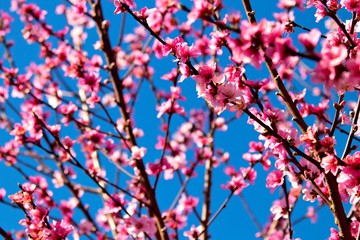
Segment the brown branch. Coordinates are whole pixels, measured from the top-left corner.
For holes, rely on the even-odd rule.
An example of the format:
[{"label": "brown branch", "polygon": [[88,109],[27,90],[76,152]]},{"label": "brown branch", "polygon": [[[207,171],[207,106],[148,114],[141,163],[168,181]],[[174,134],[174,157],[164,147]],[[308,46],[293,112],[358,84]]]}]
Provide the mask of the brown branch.
[{"label": "brown branch", "polygon": [[[125,130],[129,136],[129,140],[132,146],[138,146],[134,135],[132,129],[130,122],[131,119],[128,113],[126,104],[124,99],[121,82],[115,62],[115,56],[111,46],[110,40],[108,35],[108,31],[107,27],[103,25],[104,18],[100,2],[98,2],[91,5],[93,12],[93,18],[96,24],[98,34],[103,47],[102,51],[104,52],[109,72],[111,76],[111,81],[113,85],[116,101],[119,107],[120,112],[125,122]],[[145,166],[142,160],[136,160],[136,167],[138,168],[141,181],[146,190],[147,199],[151,204],[152,208],[148,208],[150,215],[154,217],[156,222],[157,230],[156,238],[163,240],[168,240],[169,238],[164,221],[161,214],[154,191],[149,180],[148,176],[146,172]]]},{"label": "brown branch", "polygon": [[[240,29],[232,26],[229,26],[223,23],[219,22],[218,21],[213,19],[209,16],[201,16],[201,19],[205,21],[213,24],[218,28],[222,30],[224,30],[225,29],[236,33],[240,33]],[[179,9],[183,10],[188,13],[191,12],[191,9],[190,9],[186,6],[182,4],[179,4]]]},{"label": "brown branch", "polygon": [[255,216],[254,212],[251,209],[248,203],[242,193],[240,193],[239,196],[241,202],[245,210],[249,216],[251,220],[252,220],[259,232],[262,232],[262,227],[261,225]]},{"label": "brown branch", "polygon": [[[211,201],[212,179],[213,161],[212,157],[214,155],[213,154],[212,152],[212,156],[208,159],[206,160],[205,165],[204,186],[204,200],[202,208],[202,212],[201,223],[203,227],[203,233],[201,237],[204,240],[209,239],[208,226],[209,219],[210,215]],[[214,113],[211,111],[209,111],[209,118],[210,130],[207,136],[212,138],[214,137],[215,129],[215,125],[213,124],[214,118]],[[210,148],[213,153],[214,150],[214,141],[212,141],[210,145]]]},{"label": "brown branch", "polygon": [[355,133],[358,129],[357,123],[359,118],[360,108],[360,95],[359,95],[354,117],[353,118],[352,125],[349,136],[348,137],[346,145],[341,159],[343,160],[351,151],[353,138],[354,138]]},{"label": "brown branch", "polygon": [[330,129],[329,136],[333,136],[336,128],[339,122],[338,117],[339,119],[340,111],[342,110],[341,103],[342,103],[344,98],[344,94],[341,94],[339,97],[338,103],[336,104],[334,104],[334,106],[336,110],[336,112],[333,120],[332,125]]},{"label": "brown branch", "polygon": [[[297,27],[309,32],[312,30],[308,28],[298,24],[296,22],[292,21],[290,21],[289,24],[294,25],[292,26]],[[326,39],[328,37],[325,35],[321,34],[321,37]]]},{"label": "brown branch", "polygon": [[292,210],[289,201],[289,194],[287,189],[285,175],[283,178],[283,182],[282,187],[284,192],[284,196],[286,204],[286,210],[288,214],[288,221],[289,235],[289,239],[293,239],[293,231],[291,219],[291,214]]},{"label": "brown branch", "polygon": [[12,240],[13,238],[12,239],[11,234],[7,233],[4,229],[0,227],[0,235],[4,237],[4,240]]}]

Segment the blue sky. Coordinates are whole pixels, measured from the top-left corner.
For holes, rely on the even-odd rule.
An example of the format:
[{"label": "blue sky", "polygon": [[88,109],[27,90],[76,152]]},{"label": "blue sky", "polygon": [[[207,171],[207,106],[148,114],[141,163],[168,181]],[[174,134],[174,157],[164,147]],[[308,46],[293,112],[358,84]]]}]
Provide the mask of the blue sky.
[{"label": "blue sky", "polygon": [[[257,229],[245,211],[239,198],[233,197],[227,207],[213,224],[210,231],[213,239],[254,239]],[[158,159],[161,152],[151,148],[156,142],[160,127],[159,122],[156,118],[155,100],[147,83],[141,90],[135,113],[136,125],[145,131],[145,137],[140,140],[139,144],[148,147],[147,159]],[[248,164],[240,157],[247,151],[247,143],[251,140],[257,140],[257,136],[254,132],[252,127],[246,124],[247,117],[243,116],[239,119],[231,123],[227,132],[217,132],[216,145],[231,153],[231,163],[238,167]],[[273,199],[279,196],[279,190],[272,194],[265,187],[265,175],[261,167],[257,167],[258,175],[255,186],[251,186],[244,190],[243,194],[254,214],[258,219],[261,225],[265,224],[269,215],[269,209]],[[39,62],[43,61],[38,57],[38,47],[34,45],[28,46],[21,38],[22,23],[16,18],[12,25],[13,31],[8,38],[15,40],[15,46],[11,51],[21,72],[25,71],[24,67],[32,61]],[[303,239],[325,239],[329,234],[329,226],[334,226],[331,214],[325,207],[319,211],[318,225],[309,224],[309,220],[305,220],[294,227],[294,237],[299,237]],[[16,183],[25,181],[13,170],[0,164],[0,187],[6,187],[9,194],[18,191]],[[196,96],[194,80],[188,79],[179,85],[187,99],[184,105],[187,109],[194,108],[200,108],[204,106],[204,101]],[[221,189],[220,185],[226,181],[227,177],[222,174],[224,168],[216,168],[215,172],[212,211],[215,212],[227,195],[227,191]],[[158,191],[160,204],[163,209],[168,207],[178,190],[179,185],[172,182],[161,181],[160,187]],[[0,212],[9,217],[0,218],[0,226],[6,229],[13,228],[18,228],[17,223],[23,216],[21,212],[4,206],[0,204]],[[161,88],[169,90],[169,83],[159,79],[161,75],[171,70],[175,65],[169,57],[159,61],[155,60],[155,81]],[[118,29],[122,19],[122,15],[113,15],[114,8],[111,1],[103,0],[104,11],[111,24],[110,32],[114,30],[115,34],[111,35],[113,44],[117,39]],[[253,5],[258,21],[263,17],[272,18],[270,14],[276,10],[276,1],[269,1],[253,0]],[[63,16],[53,15],[54,7],[63,1],[53,0],[55,1],[34,1],[49,12],[47,18],[53,25],[55,29],[59,29],[64,21]],[[319,23],[314,22],[314,11],[310,10],[297,16],[297,22],[310,28],[315,26],[323,30],[323,21]],[[189,187],[189,192],[197,196],[201,196],[201,171],[198,177],[192,181]],[[241,1],[226,0],[224,11],[240,11],[244,17]],[[268,76],[266,69],[263,68],[259,71],[249,70],[252,79],[261,79]],[[304,214],[304,210],[308,203],[300,203],[293,212],[294,220]],[[130,16],[127,16],[126,32],[130,32],[138,24],[132,20]],[[89,48],[96,40],[94,29],[90,31],[87,43]],[[152,7],[155,5],[149,1],[136,1],[138,8],[144,6]],[[0,0],[0,9],[9,10],[9,0]],[[175,118],[171,125],[173,131],[177,128],[180,118]],[[54,191],[59,197],[63,197],[62,191]],[[224,117],[233,116],[225,112]],[[189,1],[185,1],[185,5],[190,6]],[[0,55],[4,49],[0,46]],[[1,139],[0,145],[4,144]],[[89,50],[90,55],[93,50]]]}]

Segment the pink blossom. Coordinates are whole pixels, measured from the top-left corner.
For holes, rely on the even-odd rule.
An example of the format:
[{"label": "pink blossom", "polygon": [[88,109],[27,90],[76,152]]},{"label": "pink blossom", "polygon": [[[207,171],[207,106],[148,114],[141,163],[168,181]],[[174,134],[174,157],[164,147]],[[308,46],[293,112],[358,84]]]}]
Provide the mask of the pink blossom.
[{"label": "pink blossom", "polygon": [[302,0],[280,0],[277,6],[280,8],[285,8],[289,9],[294,7],[298,7],[300,9],[304,9],[303,4],[304,6],[304,1]]},{"label": "pink blossom", "polygon": [[193,207],[194,209],[197,205],[199,201],[199,199],[195,197],[189,196],[184,195],[186,194],[182,194],[181,199],[180,197],[179,202],[177,208],[177,209],[179,212],[183,212],[186,214],[188,214],[193,211]]},{"label": "pink blossom", "polygon": [[187,220],[187,216],[182,214],[175,210],[171,211],[165,211],[163,214],[164,219],[167,226],[172,229],[181,229],[185,227],[186,225]]},{"label": "pink blossom", "polygon": [[[217,54],[222,55],[223,52],[222,49],[223,46],[227,46],[227,42],[228,36],[231,34],[227,31],[218,31],[210,33],[210,34],[212,38],[211,39],[207,45],[207,47],[214,51],[216,51]],[[209,51],[208,49],[207,51]]]},{"label": "pink blossom", "polygon": [[227,109],[231,111],[236,111],[244,109],[246,105],[244,97],[244,93],[238,86],[235,82],[229,82],[229,81],[224,84],[220,85],[218,88],[219,99],[220,99],[226,102]]},{"label": "pink blossom", "polygon": [[201,53],[194,47],[194,45],[189,46],[188,43],[184,42],[182,43],[180,43],[175,46],[175,55],[182,63],[186,63],[191,59],[189,58],[194,58],[200,56]]},{"label": "pink blossom", "polygon": [[64,222],[63,220],[57,221],[54,220],[52,224],[52,228],[48,233],[49,237],[47,239],[51,240],[64,239],[74,230],[74,227],[71,225]]},{"label": "pink blossom", "polygon": [[0,103],[4,103],[8,98],[9,97],[8,92],[8,88],[6,87],[1,87],[0,85]]},{"label": "pink blossom", "polygon": [[134,64],[142,66],[142,65],[146,65],[148,63],[149,59],[149,55],[139,50],[134,50],[136,51],[133,51],[131,56],[132,58],[132,60]]},{"label": "pink blossom", "polygon": [[213,51],[210,47],[210,39],[205,35],[203,35],[203,36],[195,41],[195,48],[198,49],[201,54],[202,55],[204,56],[209,55],[213,53]]},{"label": "pink blossom", "polygon": [[68,223],[70,223],[74,213],[74,209],[75,209],[79,202],[76,198],[70,198],[70,199],[66,201],[64,200],[60,201],[59,209],[65,222]]},{"label": "pink blossom", "polygon": [[270,172],[267,177],[266,180],[266,187],[271,189],[272,193],[278,186],[281,186],[283,184],[284,178],[283,172],[279,170],[273,170],[275,171]]},{"label": "pink blossom", "polygon": [[255,168],[250,167],[246,168],[241,167],[240,170],[241,173],[245,178],[247,180],[252,184],[255,184],[255,181],[257,177],[257,172],[253,169]]},{"label": "pink blossom", "polygon": [[171,99],[166,100],[168,101],[163,102],[160,106],[156,106],[156,110],[158,111],[157,117],[159,118],[165,113],[176,113],[180,115],[184,115],[185,114],[185,110],[184,108],[180,106],[178,102]]},{"label": "pink blossom", "polygon": [[199,74],[192,77],[200,84],[209,84],[214,78],[214,82],[218,82],[219,81],[215,79],[221,78],[220,82],[223,80],[224,76],[222,76],[219,74],[218,73],[216,77],[215,69],[216,71],[216,65],[214,64],[211,66],[205,65],[200,67],[198,70],[198,72]]},{"label": "pink blossom", "polygon": [[158,33],[160,32],[162,27],[164,23],[164,18],[161,12],[154,8],[150,11],[148,11],[147,23],[148,23],[151,28],[154,32]]},{"label": "pink blossom", "polygon": [[359,186],[356,186],[356,187],[349,189],[348,188],[348,193],[350,196],[350,201],[348,201],[352,204],[357,204],[360,200],[360,190]]},{"label": "pink blossom", "polygon": [[312,223],[316,223],[317,219],[317,214],[314,208],[315,207],[309,206],[311,207],[308,207],[306,215],[310,220]]},{"label": "pink blossom", "polygon": [[3,201],[4,198],[6,194],[6,190],[4,188],[0,188],[0,202]]},{"label": "pink blossom", "polygon": [[288,212],[286,210],[286,203],[284,198],[280,199],[282,200],[277,200],[275,201],[270,209],[271,213],[274,215],[274,219],[277,220],[279,220],[281,218],[288,218]]},{"label": "pink blossom", "polygon": [[360,183],[360,170],[359,172],[360,166],[360,152],[358,151],[351,155],[347,155],[344,161],[346,165],[342,170],[343,170],[339,175],[337,179],[338,182],[344,184],[346,188],[350,189],[355,187],[356,186]]},{"label": "pink blossom", "polygon": [[303,33],[299,34],[298,38],[300,43],[305,47],[307,51],[312,52],[315,48],[320,38],[321,34],[321,32],[317,29],[313,29],[308,33]]},{"label": "pink blossom", "polygon": [[357,0],[341,0],[340,3],[350,12],[359,12],[360,10],[360,2]]},{"label": "pink blossom", "polygon": [[207,1],[199,0],[194,0],[194,5],[191,11],[188,15],[188,24],[192,24],[193,23],[198,19],[205,18],[208,16],[211,16],[215,13],[213,12],[220,9],[224,7],[223,6],[221,1],[215,1],[215,3],[214,4]]},{"label": "pink blossom", "polygon": [[166,11],[170,11],[172,13],[176,12],[178,8],[178,0],[156,0],[156,6],[163,14]]},{"label": "pink blossom", "polygon": [[83,88],[84,86],[84,90],[89,93],[89,92],[93,92],[93,91],[97,92],[99,90],[100,82],[100,78],[98,74],[96,73],[87,73],[89,74],[84,74],[84,76],[80,78],[79,79],[79,86],[80,84]]},{"label": "pink blossom", "polygon": [[190,230],[184,232],[184,236],[188,238],[190,240],[195,240],[199,239],[200,234],[202,231],[203,227],[201,225],[197,227],[196,228],[193,224],[190,229]]},{"label": "pink blossom", "polygon": [[217,129],[221,131],[227,131],[228,127],[226,123],[224,118],[220,117],[219,117],[215,119],[213,124],[214,124]]},{"label": "pink blossom", "polygon": [[336,174],[338,170],[338,161],[335,156],[331,155],[326,155],[328,156],[323,157],[321,161],[321,167],[323,167],[325,171],[325,173],[328,173],[330,171],[333,175],[337,175]]},{"label": "pink blossom", "polygon": [[164,54],[164,56],[166,56],[171,53],[175,53],[176,47],[184,42],[183,38],[179,36],[174,39],[168,38],[165,39],[166,43],[167,44],[163,46]]},{"label": "pink blossom", "polygon": [[5,12],[0,10],[0,15],[1,23],[2,23],[0,27],[0,38],[6,37],[5,36],[9,31],[10,33],[10,24],[13,20],[13,19],[10,15]]},{"label": "pink blossom", "polygon": [[313,202],[317,199],[316,198],[317,194],[313,191],[306,188],[302,190],[303,195],[304,193],[303,198],[303,200]]},{"label": "pink blossom", "polygon": [[231,177],[231,179],[226,185],[222,185],[222,186],[224,189],[228,189],[235,192],[234,193],[235,195],[239,195],[245,187],[247,187],[249,184],[245,182],[244,178],[240,175],[242,174],[235,174],[235,175]]},{"label": "pink blossom", "polygon": [[114,4],[116,8],[114,11],[115,14],[118,14],[126,11],[125,5],[126,6],[130,8],[135,8],[136,6],[134,2],[132,1],[134,0],[114,0]]},{"label": "pink blossom", "polygon": [[77,24],[70,32],[70,37],[71,35],[73,43],[76,47],[80,48],[83,44],[86,38],[87,38],[87,34],[84,30],[82,26],[78,26]]},{"label": "pink blossom", "polygon": [[329,90],[331,87],[335,87],[338,92],[341,93],[347,90],[349,85],[345,82],[346,78],[342,78],[341,65],[347,56],[347,52],[346,47],[342,45],[338,46],[333,46],[325,45],[321,51],[321,59],[315,69],[315,73],[312,80],[316,83],[325,83],[325,88]]},{"label": "pink blossom", "polygon": [[339,235],[339,233],[336,229],[332,228],[330,230],[331,234],[329,238],[329,240],[339,240],[341,239]]},{"label": "pink blossom", "polygon": [[323,18],[328,15],[327,14],[326,8],[322,2],[317,0],[310,0],[307,2],[308,6],[315,6],[317,10],[316,11],[315,15],[316,19],[316,22],[318,22]]},{"label": "pink blossom", "polygon": [[138,146],[132,146],[131,149],[132,158],[138,160],[142,159],[145,155],[147,150],[146,148],[142,147],[139,148]]},{"label": "pink blossom", "polygon": [[154,237],[157,230],[156,229],[155,220],[145,215],[141,215],[141,217],[131,216],[130,219],[130,225],[128,229],[129,234],[136,238],[144,238],[146,232],[146,235],[150,237]]}]

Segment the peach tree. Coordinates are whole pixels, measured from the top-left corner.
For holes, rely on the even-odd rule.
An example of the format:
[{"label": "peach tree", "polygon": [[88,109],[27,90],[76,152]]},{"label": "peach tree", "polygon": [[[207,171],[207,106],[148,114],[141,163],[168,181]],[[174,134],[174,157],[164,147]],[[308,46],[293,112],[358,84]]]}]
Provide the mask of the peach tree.
[{"label": "peach tree", "polygon": [[[360,239],[360,152],[356,149],[359,141],[360,83],[359,22],[360,0],[281,0],[277,1],[175,0],[139,1],[131,0],[73,0],[53,1],[9,0],[0,3],[0,125],[1,129],[0,154],[0,205],[4,216],[20,217],[15,222],[5,219],[0,226],[0,235],[7,239],[191,239],[230,238],[243,239],[245,233],[236,229],[236,209],[245,207],[244,215],[254,223],[257,229],[249,236],[267,239],[294,239],[305,234],[308,225],[317,223],[317,228],[325,229],[328,239]],[[260,224],[255,209],[266,203],[267,223]],[[324,224],[323,208],[327,211],[330,224]]]}]

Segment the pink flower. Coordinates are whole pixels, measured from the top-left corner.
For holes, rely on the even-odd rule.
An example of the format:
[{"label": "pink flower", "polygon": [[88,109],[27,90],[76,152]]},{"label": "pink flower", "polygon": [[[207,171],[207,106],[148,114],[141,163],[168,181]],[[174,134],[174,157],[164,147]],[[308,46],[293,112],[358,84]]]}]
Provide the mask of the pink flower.
[{"label": "pink flower", "polygon": [[236,174],[232,176],[230,181],[225,185],[222,185],[222,188],[231,190],[232,192],[233,190],[235,195],[239,195],[245,187],[247,187],[249,184],[245,182],[245,181],[242,175],[240,174]]},{"label": "pink flower", "polygon": [[198,49],[202,56],[204,56],[208,55],[213,54],[213,50],[210,47],[210,42],[209,38],[205,35],[203,35],[203,36],[195,41],[195,45],[196,49]]},{"label": "pink flower", "polygon": [[195,227],[193,224],[190,229],[190,230],[184,232],[184,236],[188,238],[190,240],[195,240],[199,239],[199,236],[203,229],[204,228],[200,225],[201,226]]},{"label": "pink flower", "polygon": [[317,29],[313,29],[308,33],[300,33],[298,37],[300,43],[303,44],[307,51],[312,52],[316,46],[320,38],[321,34],[321,32]]},{"label": "pink flower", "polygon": [[163,217],[165,221],[167,226],[172,229],[181,229],[185,227],[187,222],[187,216],[180,213],[176,210],[171,210],[173,211],[166,211],[163,213]]},{"label": "pink flower", "polygon": [[271,189],[272,193],[275,189],[275,188],[282,185],[284,180],[284,176],[282,171],[278,170],[273,170],[275,171],[270,172],[267,177],[266,180],[266,187]]},{"label": "pink flower", "polygon": [[350,12],[359,12],[360,10],[360,1],[358,0],[341,0],[340,3]]},{"label": "pink flower", "polygon": [[317,194],[313,191],[306,188],[302,190],[303,195],[304,193],[303,198],[303,200],[313,202],[317,199],[316,198]]},{"label": "pink flower", "polygon": [[286,203],[284,198],[280,199],[282,200],[278,200],[274,201],[273,205],[270,209],[271,213],[274,214],[274,218],[275,220],[279,220],[281,218],[288,218],[288,212],[286,210]]},{"label": "pink flower", "polygon": [[134,11],[134,14],[142,21],[146,21],[146,20],[151,12],[156,11],[156,9],[155,8],[149,9],[146,7],[142,7],[144,8],[140,9],[140,11]]},{"label": "pink flower", "polygon": [[4,103],[6,99],[7,100],[8,98],[8,88],[6,87],[1,87],[0,85],[0,103]]},{"label": "pink flower", "polygon": [[168,38],[165,39],[166,43],[167,44],[163,46],[164,57],[171,53],[174,53],[177,45],[183,43],[184,41],[182,37],[179,36],[174,39]]},{"label": "pink flower", "polygon": [[159,33],[164,25],[162,25],[166,22],[164,22],[165,18],[163,17],[162,13],[155,8],[154,8],[148,13],[147,22],[149,26],[155,33]]},{"label": "pink flower", "polygon": [[241,173],[245,178],[247,180],[252,184],[255,184],[256,176],[257,178],[257,172],[253,169],[255,168],[249,167],[245,168],[241,167],[240,170]]},{"label": "pink flower", "polygon": [[15,140],[20,144],[24,143],[23,142],[23,138],[25,137],[26,129],[25,127],[18,123],[16,123],[14,124],[14,128],[10,133],[10,134],[15,136]]},{"label": "pink flower", "polygon": [[185,109],[178,104],[178,102],[171,99],[166,100],[168,101],[162,102],[160,106],[156,106],[156,110],[158,111],[157,117],[159,118],[165,113],[176,113],[180,115],[185,115]]},{"label": "pink flower", "polygon": [[194,45],[189,46],[188,43],[184,42],[183,43],[177,44],[175,50],[175,56],[183,63],[187,63],[192,57],[196,57],[200,56],[201,53],[194,47]]},{"label": "pink flower", "polygon": [[218,10],[222,8],[223,6],[221,1],[214,1],[212,2],[200,0],[194,0],[194,6],[193,6],[191,11],[188,15],[188,24],[190,24],[194,23],[197,19],[206,18],[206,17],[214,15],[216,10]]},{"label": "pink flower", "polygon": [[333,175],[337,175],[336,174],[338,170],[338,161],[335,156],[331,155],[326,155],[328,156],[323,157],[321,161],[321,167],[323,167],[325,171],[325,173],[328,173],[330,171]]},{"label": "pink flower", "polygon": [[208,65],[204,65],[199,67],[198,72],[199,74],[192,77],[195,79],[197,83],[202,84],[209,84],[212,80],[215,84],[215,82],[223,82],[224,78],[224,75],[216,74],[215,72],[216,68],[216,64],[214,64],[210,66]]},{"label": "pink flower", "polygon": [[317,214],[314,208],[315,207],[309,206],[311,207],[308,207],[307,211],[306,216],[310,219],[311,223],[316,223],[317,219]]},{"label": "pink flower", "polygon": [[180,63],[179,70],[182,75],[179,80],[179,82],[181,82],[186,78],[190,76],[191,76],[192,73],[191,72],[189,67],[187,67],[189,66],[183,63]]},{"label": "pink flower", "polygon": [[187,63],[190,59],[192,57],[197,57],[201,54],[194,46],[194,45],[189,46],[187,42],[184,42],[183,38],[181,37],[176,37],[175,39],[167,38],[166,39],[166,45],[164,45],[163,50],[165,56],[169,54],[174,54],[177,59],[182,63]]},{"label": "pink flower", "polygon": [[303,0],[280,0],[277,6],[280,8],[284,8],[289,9],[296,7],[298,7],[300,9],[304,9],[303,4],[304,6]]},{"label": "pink flower", "polygon": [[215,119],[213,123],[215,125],[216,129],[220,130],[221,131],[227,131],[228,127],[226,123],[224,118],[220,117],[219,117]]},{"label": "pink flower", "polygon": [[231,111],[235,111],[243,109],[246,107],[244,96],[244,92],[239,88],[237,83],[228,81],[224,84],[223,84],[218,87],[219,97],[221,99],[225,101],[228,109]]},{"label": "pink flower", "polygon": [[342,183],[348,188],[353,188],[359,184],[360,182],[360,170],[359,172],[360,166],[360,152],[358,151],[352,155],[348,155],[344,160],[344,161],[346,165],[340,173],[337,179],[338,183]]},{"label": "pink flower", "polygon": [[167,11],[171,11],[169,12],[173,13],[177,10],[178,6],[178,0],[156,0],[156,5],[157,9],[158,9],[163,13]]},{"label": "pink flower", "polygon": [[341,8],[341,5],[340,5],[338,0],[328,0],[326,3],[328,9],[335,12]]},{"label": "pink flower", "polygon": [[138,160],[142,159],[145,156],[147,149],[143,147],[139,148],[138,146],[132,146],[131,149],[132,158]]},{"label": "pink flower", "polygon": [[186,194],[182,194],[181,199],[180,197],[179,202],[177,208],[177,209],[179,212],[183,212],[186,214],[188,214],[193,211],[193,207],[194,209],[197,205],[199,201],[199,199],[195,197],[189,196],[184,195]]},{"label": "pink flower", "polygon": [[156,227],[155,220],[145,215],[141,215],[139,218],[134,215],[130,217],[130,225],[127,230],[128,230],[129,234],[136,238],[142,239],[145,238],[145,234],[150,237],[154,237],[157,230]]},{"label": "pink flower", "polygon": [[350,196],[350,201],[348,201],[352,204],[357,204],[360,200],[360,187],[358,186],[355,187],[350,189],[348,189],[348,193]]},{"label": "pink flower", "polygon": [[143,52],[139,50],[134,50],[136,51],[133,51],[131,56],[132,58],[133,63],[137,65],[142,66],[147,65],[150,58],[148,54],[144,53]]},{"label": "pink flower", "polygon": [[4,188],[0,188],[0,202],[3,201],[4,197],[6,194],[6,190]]},{"label": "pink flower", "polygon": [[134,2],[132,1],[134,0],[114,0],[114,4],[116,8],[114,11],[114,14],[118,14],[126,11],[126,6],[130,8],[135,8],[136,6]]},{"label": "pink flower", "polygon": [[347,49],[344,45],[334,46],[329,44],[325,44],[321,51],[321,59],[315,69],[314,74],[312,79],[316,83],[324,83],[327,90],[329,90],[333,87],[340,93],[345,91],[352,85],[347,82],[348,78],[342,76],[343,72],[345,68],[342,66],[343,62],[347,57]]},{"label": "pink flower", "polygon": [[47,231],[50,231],[50,237],[47,239],[51,240],[64,239],[74,230],[74,227],[72,225],[68,224],[66,224],[63,220],[57,221],[54,220],[52,224],[52,229]]},{"label": "pink flower", "polygon": [[336,229],[332,228],[330,230],[331,234],[328,240],[339,240],[341,239],[339,235],[339,233]]},{"label": "pink flower", "polygon": [[87,93],[92,92],[96,92],[99,90],[100,82],[100,78],[98,73],[85,73],[83,77],[79,78],[79,86],[80,84],[84,88]]},{"label": "pink flower", "polygon": [[10,33],[10,24],[13,20],[13,19],[10,15],[5,12],[0,10],[0,17],[2,25],[1,23],[0,28],[0,38],[3,38],[9,31]]},{"label": "pink flower", "polygon": [[81,219],[79,226],[79,230],[80,234],[90,234],[92,230],[94,227],[93,223],[88,220],[84,219]]},{"label": "pink flower", "polygon": [[307,2],[308,6],[315,6],[317,10],[316,11],[315,15],[316,19],[316,22],[318,22],[327,15],[327,11],[326,8],[322,2],[318,0],[310,0]]}]

